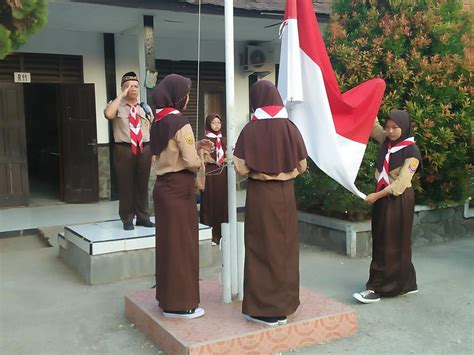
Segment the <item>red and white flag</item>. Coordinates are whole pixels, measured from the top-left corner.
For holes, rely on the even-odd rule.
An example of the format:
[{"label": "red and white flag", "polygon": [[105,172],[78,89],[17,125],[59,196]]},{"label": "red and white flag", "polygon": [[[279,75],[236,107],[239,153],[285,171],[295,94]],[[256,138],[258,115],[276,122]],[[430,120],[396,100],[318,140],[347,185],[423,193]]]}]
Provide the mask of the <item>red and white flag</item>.
[{"label": "red and white flag", "polygon": [[304,139],[309,155],[321,170],[346,188],[361,198],[366,198],[354,184],[377,113],[379,109],[385,88],[385,82],[378,78],[367,81],[344,93],[341,93],[324,44],[311,0],[286,0],[285,20],[281,29],[281,51],[278,89],[290,114],[290,119],[297,125]]}]

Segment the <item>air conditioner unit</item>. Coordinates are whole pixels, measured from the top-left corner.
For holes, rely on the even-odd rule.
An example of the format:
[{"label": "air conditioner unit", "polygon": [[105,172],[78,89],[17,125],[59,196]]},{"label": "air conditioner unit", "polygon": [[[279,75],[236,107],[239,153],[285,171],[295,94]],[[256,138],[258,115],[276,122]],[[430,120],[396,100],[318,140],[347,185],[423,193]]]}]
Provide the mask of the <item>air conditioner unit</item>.
[{"label": "air conditioner unit", "polygon": [[274,51],[273,47],[262,45],[247,45],[244,52],[242,60],[242,66],[244,71],[249,71],[255,72],[262,71],[265,64],[274,63]]}]

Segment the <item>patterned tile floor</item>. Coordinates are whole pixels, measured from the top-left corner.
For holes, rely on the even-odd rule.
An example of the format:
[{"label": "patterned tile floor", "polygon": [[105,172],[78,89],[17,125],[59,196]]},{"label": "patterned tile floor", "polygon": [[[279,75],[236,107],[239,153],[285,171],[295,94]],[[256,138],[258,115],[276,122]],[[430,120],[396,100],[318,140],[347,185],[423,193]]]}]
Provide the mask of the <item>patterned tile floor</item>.
[{"label": "patterned tile floor", "polygon": [[301,304],[297,311],[289,317],[289,321],[287,325],[271,328],[246,321],[241,312],[241,302],[235,301],[230,304],[222,304],[222,289],[217,280],[211,279],[200,282],[201,306],[205,308],[206,316],[190,320],[167,319],[162,316],[155,299],[155,290],[140,291],[129,294],[125,299],[125,307],[127,318],[156,343],[160,349],[166,353],[176,354],[268,354],[288,350],[350,336],[357,335],[357,316],[355,311],[348,307],[304,288],[300,288],[300,296]]}]

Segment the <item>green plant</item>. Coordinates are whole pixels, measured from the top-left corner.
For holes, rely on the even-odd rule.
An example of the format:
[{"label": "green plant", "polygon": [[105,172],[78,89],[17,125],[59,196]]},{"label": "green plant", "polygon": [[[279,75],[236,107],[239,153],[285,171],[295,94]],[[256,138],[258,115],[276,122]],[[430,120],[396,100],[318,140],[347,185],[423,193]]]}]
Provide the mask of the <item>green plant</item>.
[{"label": "green plant", "polygon": [[11,52],[25,43],[29,37],[43,27],[47,20],[47,0],[0,0],[0,59],[4,58]]},{"label": "green plant", "polygon": [[[472,146],[472,68],[467,51],[472,50],[471,32],[472,26],[471,14],[462,10],[462,2],[453,0],[334,0],[333,11],[326,35],[327,50],[343,92],[370,78],[381,77],[386,81],[387,87],[379,115],[381,122],[393,108],[407,109],[413,122],[413,132],[423,157],[423,169],[415,178],[414,185],[417,192],[417,203],[440,206],[459,201],[463,201],[469,196],[474,153]],[[356,182],[361,191],[370,192],[374,185],[374,162],[377,148],[370,142]],[[338,211],[348,210],[351,205],[349,197],[342,199]],[[341,186],[337,194],[348,195]]]}]

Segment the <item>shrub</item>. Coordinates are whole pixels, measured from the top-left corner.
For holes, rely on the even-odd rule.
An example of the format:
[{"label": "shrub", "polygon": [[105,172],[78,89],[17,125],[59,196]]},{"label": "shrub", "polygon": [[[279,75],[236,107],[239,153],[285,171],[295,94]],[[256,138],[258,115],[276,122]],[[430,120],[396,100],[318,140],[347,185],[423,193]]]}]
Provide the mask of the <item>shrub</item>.
[{"label": "shrub", "polygon": [[43,27],[47,20],[47,0],[0,0],[0,59],[4,58],[12,51],[25,44],[28,38]]},{"label": "shrub", "polygon": [[[343,92],[370,78],[381,77],[386,81],[387,87],[379,115],[382,122],[390,110],[395,108],[407,109],[413,122],[413,132],[423,157],[423,170],[415,176],[414,185],[417,195],[417,203],[438,206],[465,200],[469,196],[473,163],[472,132],[472,65],[467,51],[472,50],[471,31],[471,14],[463,10],[461,1],[450,0],[351,0],[334,0],[333,11],[326,35],[327,50]],[[367,210],[360,199],[353,197],[340,186],[336,187],[334,182],[321,173],[311,177],[303,175],[297,183],[298,200],[302,209],[310,209],[306,195],[311,192],[318,202],[329,198],[334,199],[334,211],[326,214],[339,214],[352,208]],[[378,147],[370,140],[356,183],[361,191],[372,192],[374,185],[374,163]],[[308,192],[308,180],[314,181],[321,191]],[[323,205],[330,203],[324,200]],[[324,183],[326,187],[318,186]]]}]

